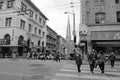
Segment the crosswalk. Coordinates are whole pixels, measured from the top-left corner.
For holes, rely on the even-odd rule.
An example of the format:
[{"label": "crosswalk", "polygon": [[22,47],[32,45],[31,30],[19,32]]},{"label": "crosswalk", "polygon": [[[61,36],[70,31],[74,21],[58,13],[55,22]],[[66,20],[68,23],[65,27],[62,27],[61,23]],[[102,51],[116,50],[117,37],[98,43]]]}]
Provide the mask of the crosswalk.
[{"label": "crosswalk", "polygon": [[120,71],[119,71],[115,69],[110,67],[110,65],[106,65],[105,68],[105,73],[103,74],[101,74],[101,72],[98,66],[96,69],[95,69],[93,74],[91,73],[89,69],[89,65],[82,65],[81,69],[81,73],[79,74],[78,74],[76,65],[74,64],[64,64],[63,66],[58,73],[56,73],[54,78],[51,80],[120,80]]}]

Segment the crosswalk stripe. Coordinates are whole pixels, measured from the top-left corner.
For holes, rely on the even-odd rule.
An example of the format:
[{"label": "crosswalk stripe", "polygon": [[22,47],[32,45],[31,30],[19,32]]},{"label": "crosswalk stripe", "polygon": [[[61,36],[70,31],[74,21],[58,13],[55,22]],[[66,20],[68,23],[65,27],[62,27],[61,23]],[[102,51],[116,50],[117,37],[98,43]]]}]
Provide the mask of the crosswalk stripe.
[{"label": "crosswalk stripe", "polygon": [[[119,77],[109,76],[109,77],[106,75],[111,75],[120,76],[120,74],[117,70],[113,68],[113,69],[108,66],[109,67],[105,67],[105,74],[101,74],[101,71],[99,67],[95,68],[94,73],[97,73],[97,75],[91,74],[90,69],[88,64],[88,66],[84,65],[81,66],[81,71],[80,75],[78,75],[77,68],[77,66],[76,65],[67,64],[63,65],[62,69],[59,70],[61,71],[55,74],[56,78],[51,80],[58,80],[62,78],[68,78],[69,79],[73,78],[76,79],[74,78],[82,79],[86,79],[95,80],[93,79],[98,80],[96,79],[103,80],[110,80],[114,79],[115,80],[119,80]],[[56,79],[57,78],[59,79]]]},{"label": "crosswalk stripe", "polygon": [[60,76],[58,77],[62,76],[61,77],[74,78],[87,78],[91,79],[89,78],[94,79],[107,79],[107,77],[103,77],[94,75],[90,76],[92,75],[83,75],[81,74],[80,76],[76,74],[72,74],[60,73],[56,73],[56,76]]},{"label": "crosswalk stripe", "polygon": [[[77,72],[77,70],[64,69],[60,69],[61,72],[65,71],[66,72]],[[105,72],[105,74],[109,74],[120,75],[120,73],[118,72]],[[86,70],[82,70],[81,74],[82,72],[85,73],[90,73],[90,71],[88,70],[84,71]],[[94,73],[100,73],[100,71],[94,71]]]},{"label": "crosswalk stripe", "polygon": [[[63,69],[69,69],[76,70],[78,68],[75,66],[76,67],[72,66],[63,66]],[[111,71],[115,72],[113,71],[117,72],[119,70],[117,70],[113,68],[114,69],[109,68],[105,68],[105,71]],[[83,69],[90,70],[88,65],[86,68],[86,66],[82,66],[81,69],[82,70]],[[96,70],[100,69],[98,68],[100,67],[96,68],[94,69]]]},{"label": "crosswalk stripe", "polygon": [[[61,77],[71,78],[75,78],[82,79],[80,78],[84,79],[88,79],[92,80],[96,79],[103,80],[113,80],[114,79],[115,80],[119,80],[120,78],[116,77],[110,77],[104,76],[104,77],[93,75],[84,75],[80,74],[80,75],[75,74],[71,74],[61,73],[56,73],[56,75],[54,76]],[[111,78],[112,78],[113,79],[111,79]]]}]

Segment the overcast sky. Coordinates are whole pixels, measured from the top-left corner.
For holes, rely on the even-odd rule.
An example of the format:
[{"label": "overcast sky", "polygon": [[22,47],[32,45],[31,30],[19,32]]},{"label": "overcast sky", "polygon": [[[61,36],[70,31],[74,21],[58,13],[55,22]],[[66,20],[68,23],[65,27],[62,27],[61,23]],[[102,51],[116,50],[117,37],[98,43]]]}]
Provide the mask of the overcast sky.
[{"label": "overcast sky", "polygon": [[[80,0],[31,0],[42,12],[49,20],[47,23],[48,25],[49,26],[54,30],[60,35],[64,37],[65,38],[66,38],[66,34],[67,24],[68,14],[64,14],[64,12],[70,12],[74,11],[75,15],[76,13],[75,19],[76,17],[75,22],[76,24],[77,40],[78,38],[79,25],[80,21]],[[72,32],[73,26],[73,15],[69,14],[70,16],[71,33]],[[74,6],[72,10],[71,6],[73,6],[70,4],[71,2],[75,3],[73,5]],[[72,33],[71,34],[72,37]]]}]

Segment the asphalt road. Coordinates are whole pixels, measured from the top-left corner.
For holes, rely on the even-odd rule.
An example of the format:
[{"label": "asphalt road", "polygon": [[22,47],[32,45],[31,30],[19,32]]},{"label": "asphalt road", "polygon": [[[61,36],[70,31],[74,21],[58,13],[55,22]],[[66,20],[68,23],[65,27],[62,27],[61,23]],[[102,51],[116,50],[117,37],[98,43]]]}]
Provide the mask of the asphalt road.
[{"label": "asphalt road", "polygon": [[105,70],[105,74],[101,74],[100,70],[98,69],[100,68],[96,68],[94,72],[94,74],[92,74],[89,70],[89,65],[82,65],[81,71],[82,71],[80,75],[78,75],[76,67],[75,62],[70,60],[62,60],[59,64],[59,62],[52,61],[54,60],[48,61],[35,60],[19,59],[14,60],[10,59],[0,59],[0,80],[119,80],[120,78],[120,65],[118,63],[120,62],[117,62],[114,68],[111,68],[110,65],[107,64]]},{"label": "asphalt road", "polygon": [[54,76],[57,71],[59,71],[59,70],[62,66],[62,61],[61,63],[57,63],[57,62],[50,60],[52,61],[48,61],[34,60],[18,59],[14,60],[8,59],[3,59],[1,60],[0,61],[0,80],[51,80],[52,76]]}]

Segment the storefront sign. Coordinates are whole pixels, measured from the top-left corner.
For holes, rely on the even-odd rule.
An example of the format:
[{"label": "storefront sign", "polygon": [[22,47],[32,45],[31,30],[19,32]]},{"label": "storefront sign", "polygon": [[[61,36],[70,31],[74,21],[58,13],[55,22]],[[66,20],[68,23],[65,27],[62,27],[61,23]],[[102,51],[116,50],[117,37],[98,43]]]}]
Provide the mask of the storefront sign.
[{"label": "storefront sign", "polygon": [[91,40],[120,40],[120,31],[94,31],[92,32],[91,33]]}]

